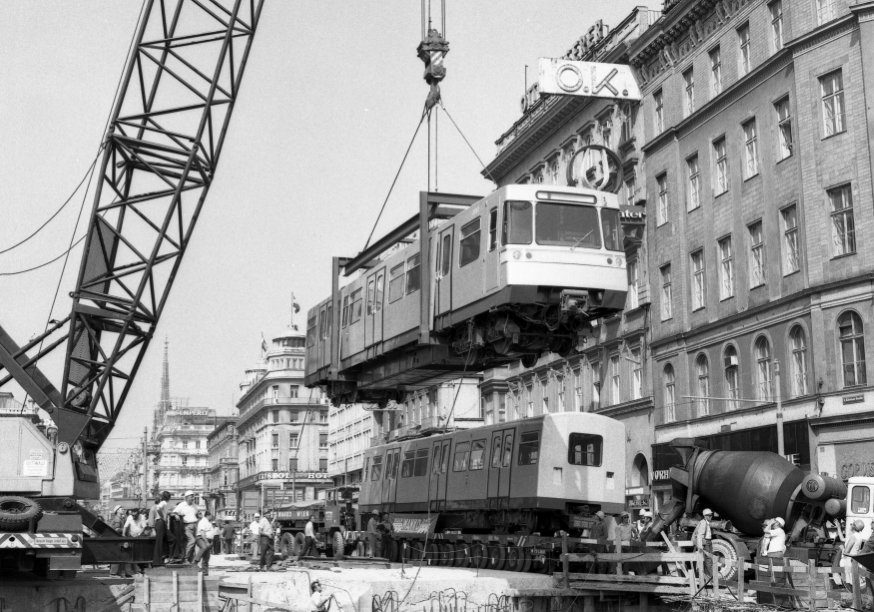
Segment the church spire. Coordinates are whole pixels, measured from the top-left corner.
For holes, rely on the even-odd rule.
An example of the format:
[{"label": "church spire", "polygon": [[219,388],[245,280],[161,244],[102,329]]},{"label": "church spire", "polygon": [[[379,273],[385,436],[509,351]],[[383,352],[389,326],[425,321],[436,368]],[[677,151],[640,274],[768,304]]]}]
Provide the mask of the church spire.
[{"label": "church spire", "polygon": [[167,411],[170,407],[170,385],[169,378],[168,339],[165,335],[164,352],[161,385],[160,403],[162,410]]}]

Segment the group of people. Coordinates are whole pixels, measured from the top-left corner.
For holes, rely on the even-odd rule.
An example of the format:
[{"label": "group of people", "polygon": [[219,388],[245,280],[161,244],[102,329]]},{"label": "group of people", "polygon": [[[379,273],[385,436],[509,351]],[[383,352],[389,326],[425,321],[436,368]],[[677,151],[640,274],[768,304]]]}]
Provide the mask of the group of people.
[{"label": "group of people", "polygon": [[386,557],[391,545],[391,534],[394,530],[389,513],[380,514],[375,513],[370,516],[367,525],[367,533],[369,548],[370,549],[367,555],[369,558],[378,557]]}]

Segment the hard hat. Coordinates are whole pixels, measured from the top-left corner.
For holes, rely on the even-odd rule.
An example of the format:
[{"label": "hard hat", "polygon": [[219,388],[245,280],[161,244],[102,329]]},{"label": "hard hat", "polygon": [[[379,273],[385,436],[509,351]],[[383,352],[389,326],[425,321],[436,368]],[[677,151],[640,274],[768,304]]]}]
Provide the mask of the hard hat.
[{"label": "hard hat", "polygon": [[183,497],[194,496],[194,492],[190,490],[186,490],[183,496]]},{"label": "hard hat", "polygon": [[642,509],[640,512],[640,517],[647,517],[652,518],[652,512],[647,509]]},{"label": "hard hat", "polygon": [[712,510],[708,508],[706,510],[705,508],[702,514],[706,516],[706,515],[710,515],[712,516],[714,514]]},{"label": "hard hat", "polygon": [[604,520],[605,516],[604,512],[599,510],[594,514]]},{"label": "hard hat", "polygon": [[260,518],[260,514],[259,513],[255,513],[254,516],[254,518]]},{"label": "hard hat", "polygon": [[122,506],[120,505],[116,505],[113,510],[113,513],[117,512],[118,510],[122,509]]},{"label": "hard hat", "polygon": [[624,511],[620,514],[620,518],[625,517],[630,517],[630,516],[629,512],[625,511]]},{"label": "hard hat", "polygon": [[785,522],[783,518],[779,517],[777,517],[773,520],[779,524],[781,528],[785,526]]}]

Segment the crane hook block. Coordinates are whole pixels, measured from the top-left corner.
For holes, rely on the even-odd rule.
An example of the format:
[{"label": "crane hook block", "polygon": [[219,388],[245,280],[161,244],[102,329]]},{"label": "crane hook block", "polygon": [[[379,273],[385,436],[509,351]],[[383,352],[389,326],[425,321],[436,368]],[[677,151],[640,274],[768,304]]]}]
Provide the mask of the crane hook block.
[{"label": "crane hook block", "polygon": [[417,49],[417,55],[424,62],[425,66],[424,79],[430,85],[436,84],[443,80],[446,74],[446,70],[443,64],[444,57],[449,51],[449,44],[438,31],[434,29],[430,29],[426,37],[419,45]]}]

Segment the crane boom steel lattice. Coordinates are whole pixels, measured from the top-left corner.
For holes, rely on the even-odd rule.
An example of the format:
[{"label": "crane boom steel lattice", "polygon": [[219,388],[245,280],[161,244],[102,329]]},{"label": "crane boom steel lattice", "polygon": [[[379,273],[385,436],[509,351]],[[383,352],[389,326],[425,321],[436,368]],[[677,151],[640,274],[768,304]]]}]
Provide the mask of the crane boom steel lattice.
[{"label": "crane boom steel lattice", "polygon": [[[0,491],[35,499],[46,511],[71,498],[96,499],[99,495],[96,454],[112,430],[155,331],[215,174],[263,5],[264,0],[145,0],[105,135],[92,208],[69,316],[26,344],[19,346],[0,326],[0,388],[14,380],[50,415],[58,429],[56,439],[47,439],[50,458],[45,475],[38,473],[41,464],[27,464],[27,445],[0,450],[4,465],[17,468],[0,475]],[[38,369],[38,360],[65,343],[66,351],[63,377],[58,388]],[[31,423],[29,418],[1,418],[0,437],[19,436]]]}]

